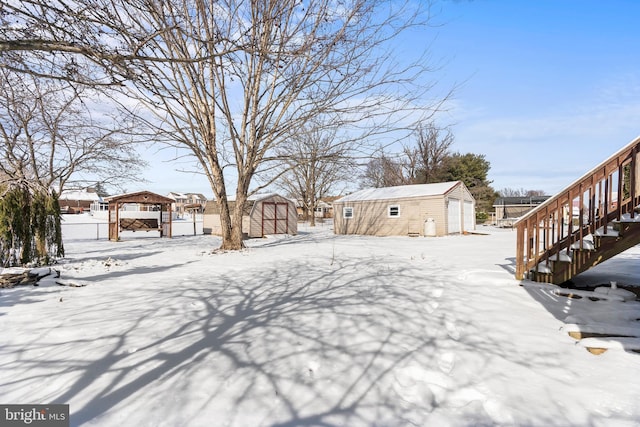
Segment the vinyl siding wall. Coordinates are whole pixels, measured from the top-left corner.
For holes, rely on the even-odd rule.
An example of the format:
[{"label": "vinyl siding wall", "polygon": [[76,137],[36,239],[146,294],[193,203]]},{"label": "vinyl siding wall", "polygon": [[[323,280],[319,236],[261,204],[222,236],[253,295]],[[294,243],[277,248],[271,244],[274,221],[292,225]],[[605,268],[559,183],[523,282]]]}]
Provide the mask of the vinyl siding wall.
[{"label": "vinyl siding wall", "polygon": [[[444,196],[431,196],[421,198],[368,201],[334,202],[334,233],[339,234],[358,234],[383,236],[416,234],[422,236],[424,235],[424,225],[428,218],[434,218],[436,225],[436,235],[446,235],[446,227],[445,220],[446,216],[444,200]],[[389,206],[399,206],[400,212],[399,217],[388,217]],[[345,219],[343,213],[343,207],[353,207],[353,218]]]},{"label": "vinyl siding wall", "polygon": [[[449,234],[447,202],[450,198],[460,200],[460,230],[463,230],[464,201],[472,201],[475,207],[475,199],[464,185],[458,185],[445,194],[420,197],[380,200],[334,201],[334,234],[356,234],[382,236],[401,235],[399,236],[414,235],[424,236],[425,221],[429,218],[433,218],[436,226],[436,236],[443,236]],[[388,208],[395,205],[400,206],[400,217],[390,217],[388,215]],[[349,219],[344,219],[343,208],[353,207],[353,217]]]}]

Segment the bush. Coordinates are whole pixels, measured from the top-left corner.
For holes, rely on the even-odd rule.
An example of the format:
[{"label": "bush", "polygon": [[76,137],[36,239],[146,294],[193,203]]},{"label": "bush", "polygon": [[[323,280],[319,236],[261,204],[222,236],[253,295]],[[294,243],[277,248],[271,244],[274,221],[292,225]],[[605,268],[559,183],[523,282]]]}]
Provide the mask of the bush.
[{"label": "bush", "polygon": [[476,222],[477,224],[481,224],[487,221],[488,217],[488,214],[485,212],[476,212]]}]

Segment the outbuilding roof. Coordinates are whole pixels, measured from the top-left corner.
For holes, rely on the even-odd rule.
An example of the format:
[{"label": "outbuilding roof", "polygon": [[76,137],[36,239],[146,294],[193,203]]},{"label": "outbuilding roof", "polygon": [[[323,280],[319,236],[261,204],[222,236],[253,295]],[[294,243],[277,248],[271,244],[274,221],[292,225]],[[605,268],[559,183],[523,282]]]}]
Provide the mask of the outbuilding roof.
[{"label": "outbuilding roof", "polygon": [[148,204],[167,203],[172,203],[175,201],[173,199],[148,191],[141,191],[139,192],[132,193],[110,196],[105,198],[105,201],[112,203],[144,203]]},{"label": "outbuilding roof", "polygon": [[448,182],[425,184],[419,184],[367,189],[358,191],[334,201],[337,202],[370,201],[377,200],[385,200],[411,198],[442,195],[447,193],[462,182],[460,181],[452,181]]}]

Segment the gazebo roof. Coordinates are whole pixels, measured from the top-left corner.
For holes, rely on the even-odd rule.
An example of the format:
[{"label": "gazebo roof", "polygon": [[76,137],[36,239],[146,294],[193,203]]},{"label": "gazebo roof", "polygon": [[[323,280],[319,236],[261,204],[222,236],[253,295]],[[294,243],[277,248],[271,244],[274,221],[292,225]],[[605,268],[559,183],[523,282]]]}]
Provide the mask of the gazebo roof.
[{"label": "gazebo roof", "polygon": [[110,203],[134,203],[155,204],[172,203],[175,201],[173,199],[148,191],[141,191],[139,192],[131,193],[106,197],[104,200]]}]

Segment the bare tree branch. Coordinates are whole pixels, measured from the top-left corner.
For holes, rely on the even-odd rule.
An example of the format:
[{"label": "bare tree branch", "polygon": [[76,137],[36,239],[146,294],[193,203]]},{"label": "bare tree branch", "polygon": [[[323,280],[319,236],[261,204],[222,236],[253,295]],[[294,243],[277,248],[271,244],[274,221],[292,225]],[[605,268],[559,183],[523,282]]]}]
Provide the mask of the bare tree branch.
[{"label": "bare tree branch", "polygon": [[302,128],[277,150],[283,162],[279,168],[278,183],[289,195],[300,202],[305,213],[305,217],[309,218],[311,226],[315,226],[315,217],[314,213],[319,201],[344,182],[353,179],[355,167],[351,152],[353,141],[338,136],[338,130],[325,122],[314,120]]},{"label": "bare tree branch", "polygon": [[[76,0],[70,4],[60,0],[20,0],[1,4],[0,68],[12,60],[27,72],[94,84],[111,83],[154,116],[144,116],[148,129],[160,141],[188,149],[207,178],[220,206],[224,249],[242,248],[242,209],[255,177],[262,170],[271,170],[271,162],[280,162],[277,149],[293,134],[318,116],[331,117],[357,146],[353,150],[364,155],[380,145],[380,139],[397,140],[441,106],[442,98],[429,99],[434,83],[426,79],[433,66],[426,54],[413,58],[398,57],[392,42],[409,29],[426,26],[430,17],[424,2],[375,0],[261,0],[257,1],[239,0]],[[230,212],[227,196],[230,170],[236,183],[234,212]]]},{"label": "bare tree branch", "polygon": [[70,179],[109,183],[122,179],[134,180],[139,179],[138,170],[144,163],[132,148],[132,141],[128,134],[127,120],[108,117],[100,119],[93,116],[87,105],[82,102],[82,97],[88,97],[87,89],[74,89],[56,82],[38,80],[27,75],[16,75],[5,70],[0,70],[0,162],[0,183],[6,187],[16,185],[26,185],[33,190],[47,192],[54,186],[60,193]]}]

